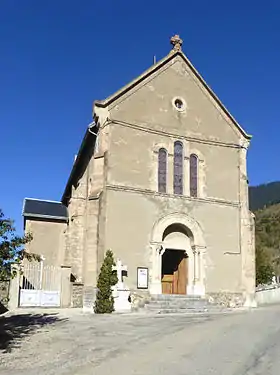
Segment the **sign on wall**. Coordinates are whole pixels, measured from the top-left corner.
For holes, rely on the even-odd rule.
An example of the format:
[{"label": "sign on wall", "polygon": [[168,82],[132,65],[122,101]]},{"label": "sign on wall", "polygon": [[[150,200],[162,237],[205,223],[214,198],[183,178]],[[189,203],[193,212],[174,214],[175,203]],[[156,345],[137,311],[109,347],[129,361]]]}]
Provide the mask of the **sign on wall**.
[{"label": "sign on wall", "polygon": [[140,289],[148,289],[148,268],[146,267],[137,267],[137,288]]}]

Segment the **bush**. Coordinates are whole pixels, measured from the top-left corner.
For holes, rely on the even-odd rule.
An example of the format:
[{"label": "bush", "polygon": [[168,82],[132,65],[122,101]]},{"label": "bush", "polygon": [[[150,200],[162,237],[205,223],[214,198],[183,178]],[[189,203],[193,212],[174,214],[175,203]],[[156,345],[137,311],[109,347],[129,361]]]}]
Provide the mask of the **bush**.
[{"label": "bush", "polygon": [[112,269],[115,264],[113,254],[111,250],[107,250],[104,261],[102,265],[98,279],[97,287],[98,289],[97,295],[95,303],[94,312],[98,314],[108,313],[112,313],[114,310],[114,299],[112,295],[112,288],[118,281],[116,273]]}]

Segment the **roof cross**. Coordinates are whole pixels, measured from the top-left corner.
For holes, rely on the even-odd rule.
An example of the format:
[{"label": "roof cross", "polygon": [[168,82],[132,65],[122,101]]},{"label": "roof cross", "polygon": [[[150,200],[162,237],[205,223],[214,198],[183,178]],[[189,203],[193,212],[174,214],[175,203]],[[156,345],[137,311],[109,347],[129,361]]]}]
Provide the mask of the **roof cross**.
[{"label": "roof cross", "polygon": [[175,34],[177,35],[174,35],[174,36],[170,38],[170,42],[173,46],[173,50],[178,51],[182,50],[181,49],[182,43],[183,45],[183,40],[181,39],[179,35]]}]

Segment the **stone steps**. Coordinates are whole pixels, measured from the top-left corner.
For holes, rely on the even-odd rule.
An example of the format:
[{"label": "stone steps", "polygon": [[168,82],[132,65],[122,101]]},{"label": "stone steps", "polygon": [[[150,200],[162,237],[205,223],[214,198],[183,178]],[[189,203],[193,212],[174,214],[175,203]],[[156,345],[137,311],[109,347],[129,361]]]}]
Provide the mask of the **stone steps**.
[{"label": "stone steps", "polygon": [[197,310],[179,309],[161,309],[159,310],[147,310],[151,313],[164,314],[186,314],[190,315],[207,313],[209,311],[205,310]]},{"label": "stone steps", "polygon": [[217,305],[210,304],[208,300],[204,298],[197,296],[175,295],[153,295],[149,301],[145,304],[145,310],[151,312],[160,314],[177,313],[190,313],[194,314],[196,313],[217,312],[221,312],[229,310]]},{"label": "stone steps", "polygon": [[195,304],[173,303],[164,303],[150,302],[146,304],[146,307],[150,309],[165,308],[176,308],[180,309],[184,308],[193,309],[201,309],[206,308],[209,306],[203,303]]},{"label": "stone steps", "polygon": [[168,301],[177,300],[185,300],[189,301],[204,300],[202,297],[198,296],[190,296],[177,294],[172,295],[164,294],[160,294],[158,295],[153,295],[151,296],[151,300],[159,301],[170,300]]}]

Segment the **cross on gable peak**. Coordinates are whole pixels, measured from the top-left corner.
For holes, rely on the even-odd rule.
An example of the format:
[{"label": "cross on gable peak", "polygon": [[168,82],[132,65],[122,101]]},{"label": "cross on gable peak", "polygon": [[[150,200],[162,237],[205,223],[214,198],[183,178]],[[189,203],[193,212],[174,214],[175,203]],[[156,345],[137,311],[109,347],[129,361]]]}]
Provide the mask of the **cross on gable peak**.
[{"label": "cross on gable peak", "polygon": [[170,42],[173,46],[173,50],[176,51],[180,51],[181,49],[181,47],[183,43],[183,41],[178,34],[176,34],[170,38]]}]

